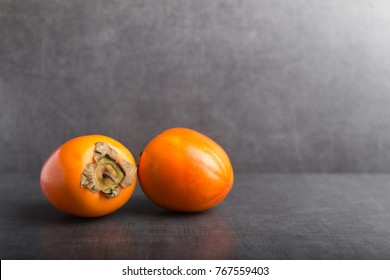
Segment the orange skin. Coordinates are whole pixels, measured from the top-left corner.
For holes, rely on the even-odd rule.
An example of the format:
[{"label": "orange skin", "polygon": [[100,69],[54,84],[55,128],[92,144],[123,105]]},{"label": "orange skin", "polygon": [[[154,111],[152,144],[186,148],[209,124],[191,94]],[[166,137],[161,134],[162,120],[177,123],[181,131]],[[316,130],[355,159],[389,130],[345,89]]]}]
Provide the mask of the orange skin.
[{"label": "orange skin", "polygon": [[215,142],[206,136],[196,131],[184,128],[172,128],[161,133],[148,144],[140,156],[138,167],[138,176],[141,187],[146,196],[158,205],[171,210],[185,212],[196,212],[208,209],[218,204],[225,198],[232,187],[233,183],[233,170],[228,156],[224,150]]},{"label": "orange skin", "polygon": [[47,199],[58,209],[68,214],[83,217],[96,217],[105,215],[115,211],[125,204],[130,198],[136,185],[136,179],[128,188],[122,188],[118,196],[113,198],[108,198],[101,192],[92,193],[89,189],[81,187],[81,179],[82,173],[87,164],[93,161],[93,154],[96,142],[105,142],[118,152],[119,157],[135,165],[134,159],[132,155],[122,144],[115,140],[106,136],[98,135],[89,135],[72,139],[61,146],[48,158],[42,168],[40,180],[42,190]]}]

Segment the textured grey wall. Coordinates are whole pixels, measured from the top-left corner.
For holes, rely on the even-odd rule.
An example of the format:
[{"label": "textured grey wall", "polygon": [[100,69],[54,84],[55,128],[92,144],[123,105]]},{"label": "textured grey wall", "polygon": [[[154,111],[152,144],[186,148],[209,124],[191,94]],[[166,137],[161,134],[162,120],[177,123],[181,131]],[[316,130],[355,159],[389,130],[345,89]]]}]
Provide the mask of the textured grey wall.
[{"label": "textured grey wall", "polygon": [[0,171],[10,172],[20,170],[37,171],[51,151],[65,141],[75,136],[94,133],[106,134],[121,141],[137,154],[150,139],[166,128],[180,126],[196,129],[214,138],[227,150],[237,171],[284,172],[375,172],[390,171],[390,2],[358,0],[304,1],[271,0],[267,1],[207,0],[126,1],[0,0]]}]

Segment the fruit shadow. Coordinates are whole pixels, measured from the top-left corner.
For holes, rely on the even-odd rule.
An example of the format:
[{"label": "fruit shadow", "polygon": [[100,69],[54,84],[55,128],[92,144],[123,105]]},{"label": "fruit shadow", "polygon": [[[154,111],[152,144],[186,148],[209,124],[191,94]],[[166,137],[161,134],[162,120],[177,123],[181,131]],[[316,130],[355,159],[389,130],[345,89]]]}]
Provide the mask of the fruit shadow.
[{"label": "fruit shadow", "polygon": [[142,194],[138,193],[131,198],[127,205],[118,211],[118,215],[128,215],[144,217],[148,216],[151,217],[179,217],[200,216],[204,215],[204,212],[198,212],[192,213],[172,211],[161,207],[152,202],[146,197]]},{"label": "fruit shadow", "polygon": [[49,203],[46,201],[32,201],[34,202],[25,203],[19,206],[16,212],[16,216],[27,223],[32,222],[36,225],[54,225],[58,224],[67,225],[83,224],[88,223],[94,223],[99,220],[104,221],[107,216],[92,218],[77,217],[63,213],[55,208]]},{"label": "fruit shadow", "polygon": [[[83,218],[71,216],[63,213],[56,209],[44,199],[26,200],[14,208],[13,214],[19,230],[28,230],[33,241],[29,247],[34,254],[25,256],[25,258],[56,259],[151,259],[159,258],[164,259],[222,259],[231,258],[232,252],[232,234],[229,226],[223,218],[213,209],[198,213],[183,213],[170,211],[156,205],[141,193],[135,193],[123,207],[114,213],[105,216],[94,218]],[[171,234],[176,235],[175,247],[171,239]],[[16,258],[23,258],[24,255],[19,253]],[[13,236],[9,235],[9,240],[15,240]],[[109,239],[111,242],[102,242]],[[145,231],[151,232],[145,235]]]},{"label": "fruit shadow", "polygon": [[[85,224],[89,223],[93,224],[97,222],[104,222],[111,219],[118,219],[132,217],[134,218],[139,217],[145,218],[146,217],[156,217],[175,218],[195,216],[203,216],[205,212],[193,213],[177,212],[165,209],[157,205],[152,202],[142,194],[136,194],[121,208],[115,212],[104,216],[92,218],[77,217],[63,213],[55,208],[45,200],[41,200],[29,201],[19,205],[14,211],[13,216],[28,223],[33,221],[36,225],[41,224],[53,224],[51,225],[59,224],[68,225]],[[213,212],[213,209],[206,211],[207,213]]]}]

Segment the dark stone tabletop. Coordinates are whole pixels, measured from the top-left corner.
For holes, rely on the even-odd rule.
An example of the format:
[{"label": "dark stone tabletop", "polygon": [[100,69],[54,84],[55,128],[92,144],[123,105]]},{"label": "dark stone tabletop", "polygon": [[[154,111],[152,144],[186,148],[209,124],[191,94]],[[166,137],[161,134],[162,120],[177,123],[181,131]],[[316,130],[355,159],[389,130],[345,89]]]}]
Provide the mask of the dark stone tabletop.
[{"label": "dark stone tabletop", "polygon": [[61,213],[47,202],[40,190],[38,175],[24,176],[3,174],[0,181],[2,193],[0,197],[0,259],[390,259],[390,175],[275,175],[237,174],[232,191],[224,202],[209,211],[195,214],[174,213],[160,208],[149,201],[138,187],[129,202],[118,211],[105,217],[89,219],[72,217]]}]

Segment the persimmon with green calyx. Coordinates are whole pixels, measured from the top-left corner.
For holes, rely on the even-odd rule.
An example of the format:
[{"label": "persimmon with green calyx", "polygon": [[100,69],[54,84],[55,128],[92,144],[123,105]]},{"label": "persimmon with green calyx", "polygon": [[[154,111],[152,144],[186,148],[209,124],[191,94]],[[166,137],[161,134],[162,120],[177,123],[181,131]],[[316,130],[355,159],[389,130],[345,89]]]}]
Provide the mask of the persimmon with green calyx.
[{"label": "persimmon with green calyx", "polygon": [[128,149],[117,141],[109,137],[101,135],[88,135],[75,138],[65,143],[56,150],[51,155],[44,164],[41,171],[40,182],[42,191],[51,204],[60,210],[71,215],[83,217],[96,217],[105,215],[113,212],[120,208],[129,200],[133,193],[136,183],[136,164],[132,155]]},{"label": "persimmon with green calyx", "polygon": [[138,178],[143,191],[147,197],[158,205],[171,210],[185,212],[196,212],[208,209],[218,204],[227,196],[232,187],[234,178],[232,165],[228,156],[221,146],[211,139],[204,135],[191,129],[181,128],[172,128],[163,132],[153,139],[145,148],[140,156],[138,166]]}]

